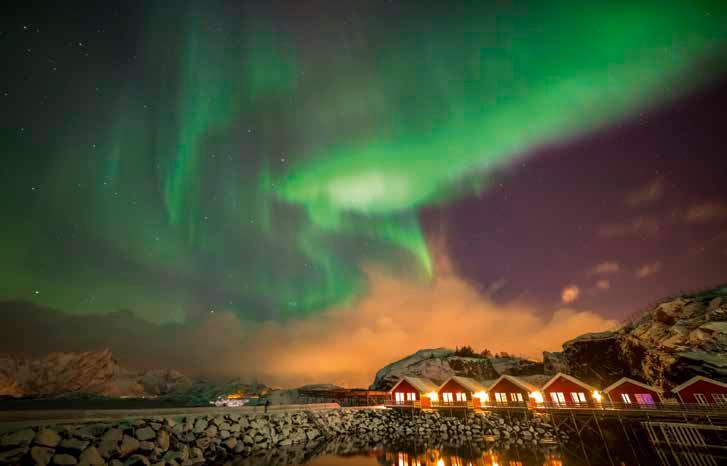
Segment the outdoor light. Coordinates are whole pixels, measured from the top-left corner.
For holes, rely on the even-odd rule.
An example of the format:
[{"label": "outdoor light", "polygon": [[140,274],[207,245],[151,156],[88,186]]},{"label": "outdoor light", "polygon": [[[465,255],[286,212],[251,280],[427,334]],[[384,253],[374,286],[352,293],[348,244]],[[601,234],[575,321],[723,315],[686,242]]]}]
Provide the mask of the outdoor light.
[{"label": "outdoor light", "polygon": [[431,392],[426,395],[431,401],[438,401],[438,396],[437,392]]},{"label": "outdoor light", "polygon": [[482,401],[489,401],[489,396],[487,392],[483,391],[479,391],[479,392],[473,394],[473,397],[478,398]]},{"label": "outdoor light", "polygon": [[602,401],[602,397],[601,393],[597,390],[594,390],[593,393],[593,397],[596,402],[600,403]]},{"label": "outdoor light", "polygon": [[541,404],[543,403],[543,396],[539,391],[535,391],[531,393],[530,393],[529,397],[534,399],[536,403]]}]

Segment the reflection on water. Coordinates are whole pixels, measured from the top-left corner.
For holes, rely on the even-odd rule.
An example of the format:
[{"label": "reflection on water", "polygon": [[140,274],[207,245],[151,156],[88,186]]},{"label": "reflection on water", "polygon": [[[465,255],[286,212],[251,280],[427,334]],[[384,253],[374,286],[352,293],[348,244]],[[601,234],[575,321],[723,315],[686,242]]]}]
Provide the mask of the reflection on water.
[{"label": "reflection on water", "polygon": [[387,443],[386,439],[362,436],[341,438],[284,449],[280,448],[261,453],[257,456],[241,458],[226,462],[227,466],[477,466],[624,466],[629,465],[646,466],[659,465],[663,466],[702,465],[706,466],[727,464],[727,450],[718,452],[677,450],[669,448],[656,449],[639,432],[631,431],[626,435],[626,430],[621,431],[608,429],[602,437],[589,436],[584,432],[581,440],[576,438],[564,444],[547,445],[506,442],[475,441],[468,444],[454,444],[428,439],[419,439],[397,444]]}]

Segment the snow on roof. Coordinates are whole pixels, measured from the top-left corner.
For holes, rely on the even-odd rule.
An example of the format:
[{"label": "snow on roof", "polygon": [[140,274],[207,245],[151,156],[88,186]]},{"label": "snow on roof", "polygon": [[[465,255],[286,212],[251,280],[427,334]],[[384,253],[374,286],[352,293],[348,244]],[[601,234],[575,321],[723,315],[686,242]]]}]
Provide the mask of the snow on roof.
[{"label": "snow on roof", "polygon": [[622,384],[627,382],[649,390],[661,393],[663,392],[663,390],[643,383],[633,379],[627,377],[623,377],[609,386],[603,390],[604,393],[608,393]]},{"label": "snow on roof", "polygon": [[435,383],[427,379],[417,377],[405,376],[396,383],[389,391],[393,392],[395,388],[405,380],[416,389],[421,393],[425,393],[436,392],[438,387]]},{"label": "snow on roof", "polygon": [[590,391],[596,390],[597,389],[576,378],[567,374],[559,372],[550,379],[541,389],[545,390],[556,380],[561,377],[562,377]]},{"label": "snow on roof", "polygon": [[525,381],[514,376],[504,374],[499,377],[496,381],[489,386],[489,391],[502,380],[506,380],[512,383],[522,389],[528,392],[533,392],[537,391],[537,387]]},{"label": "snow on roof", "polygon": [[479,382],[474,379],[466,377],[458,376],[452,376],[441,385],[437,391],[443,387],[450,381],[454,381],[464,388],[472,393],[476,393],[482,391],[486,391],[486,387],[485,387]]},{"label": "snow on roof", "polygon": [[672,389],[672,393],[676,393],[686,388],[694,383],[699,381],[703,381],[723,387],[727,388],[727,383],[725,383],[712,379],[702,376],[694,376],[692,378]]}]

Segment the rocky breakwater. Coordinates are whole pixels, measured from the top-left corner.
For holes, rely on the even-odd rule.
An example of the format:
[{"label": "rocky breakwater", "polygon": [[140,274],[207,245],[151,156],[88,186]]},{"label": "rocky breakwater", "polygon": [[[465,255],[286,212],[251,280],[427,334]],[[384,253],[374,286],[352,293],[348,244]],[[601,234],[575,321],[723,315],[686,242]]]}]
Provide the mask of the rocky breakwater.
[{"label": "rocky breakwater", "polygon": [[457,445],[472,442],[485,442],[485,436],[492,436],[489,440],[539,444],[554,440],[558,434],[549,423],[537,417],[508,423],[493,413],[468,414],[465,418],[444,417],[434,412],[411,416],[396,411],[376,409],[334,409],[336,410],[251,415],[229,414],[177,417],[154,417],[106,423],[55,425],[24,429],[4,434],[0,439],[0,464],[124,466],[139,465],[176,466],[218,461],[234,456],[262,455],[296,445],[320,445],[332,440],[346,438],[352,446],[419,439],[434,444]]}]

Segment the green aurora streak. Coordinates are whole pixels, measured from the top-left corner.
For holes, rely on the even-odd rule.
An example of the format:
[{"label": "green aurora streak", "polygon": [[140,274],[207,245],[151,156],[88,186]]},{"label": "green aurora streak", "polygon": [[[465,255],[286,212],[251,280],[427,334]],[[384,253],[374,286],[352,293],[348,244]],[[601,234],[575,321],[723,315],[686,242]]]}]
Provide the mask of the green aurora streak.
[{"label": "green aurora streak", "polygon": [[[317,48],[301,38],[302,32],[252,12],[241,18],[209,5],[186,8],[149,5],[139,51],[144,72],[116,94],[113,118],[98,118],[97,128],[108,137],[91,152],[76,137],[58,157],[55,186],[45,201],[63,218],[72,204],[78,233],[128,261],[129,269],[164,274],[174,286],[159,284],[164,300],[131,271],[117,288],[108,288],[99,264],[91,264],[77,278],[77,290],[56,286],[50,295],[79,311],[96,308],[97,304],[78,305],[82,287],[100,286],[109,299],[126,289],[137,290],[127,304],[152,320],[183,319],[180,308],[191,305],[229,307],[250,318],[298,316],[353,299],[366,288],[363,266],[370,260],[426,278],[434,272],[418,215],[419,208],[484,189],[493,172],[538,146],[573,137],[679,95],[704,81],[713,57],[720,52],[727,37],[727,4],[687,0],[667,2],[611,1],[595,7],[585,2],[512,2],[498,6],[453,7],[442,17],[371,19],[351,28],[331,25],[319,33],[327,45]],[[174,303],[155,313],[144,309],[166,300]],[[91,181],[94,195],[75,189]],[[31,287],[18,278],[17,290]],[[68,169],[73,167],[91,167],[82,173]]]}]

